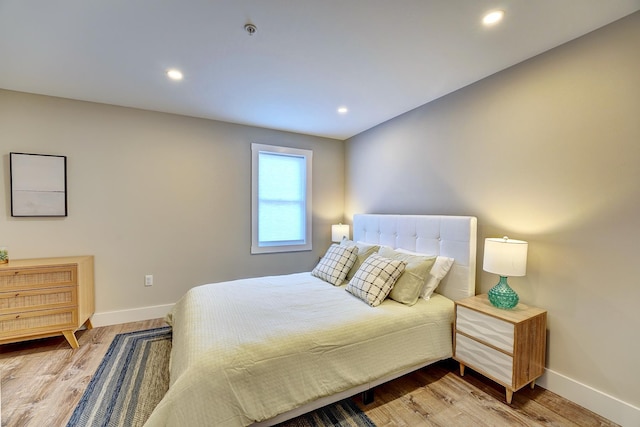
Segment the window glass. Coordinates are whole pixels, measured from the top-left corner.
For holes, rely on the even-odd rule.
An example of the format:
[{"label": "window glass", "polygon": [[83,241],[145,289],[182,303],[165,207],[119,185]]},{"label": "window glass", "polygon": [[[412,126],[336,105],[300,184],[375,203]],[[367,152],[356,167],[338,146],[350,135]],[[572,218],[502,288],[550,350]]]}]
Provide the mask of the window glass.
[{"label": "window glass", "polygon": [[311,250],[311,179],[312,151],[259,144],[252,144],[252,253],[278,252]]}]

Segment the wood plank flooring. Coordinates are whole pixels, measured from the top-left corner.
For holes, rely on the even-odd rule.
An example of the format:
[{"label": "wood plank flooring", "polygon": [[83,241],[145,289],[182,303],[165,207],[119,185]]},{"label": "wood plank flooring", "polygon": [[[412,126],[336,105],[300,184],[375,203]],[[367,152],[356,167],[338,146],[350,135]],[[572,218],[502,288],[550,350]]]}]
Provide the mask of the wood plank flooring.
[{"label": "wood plank flooring", "polygon": [[103,327],[76,332],[80,347],[74,351],[63,336],[0,346],[1,408],[1,427],[50,427],[65,426],[89,382],[107,351],[116,334],[147,329],[166,325],[162,319]]},{"label": "wood plank flooring", "polygon": [[458,363],[450,359],[435,364],[376,388],[374,404],[362,405],[359,396],[354,399],[358,405],[379,427],[392,426],[437,426],[441,427],[458,426],[571,426],[575,427],[616,426],[618,425],[574,403],[538,386],[533,390],[528,386],[514,393],[511,405],[506,404],[504,388],[467,368],[464,377],[460,377]]},{"label": "wood plank flooring", "polygon": [[[611,422],[573,403],[537,386],[533,391],[528,386],[515,393],[511,405],[505,404],[503,388],[467,368],[464,378],[459,376],[457,363],[448,359],[376,388],[374,404],[363,405],[358,395],[353,399],[378,427],[463,426],[617,426]],[[166,325],[161,319],[147,321],[103,327],[76,333],[81,347],[73,351],[63,337],[46,339],[0,346],[0,370],[1,384],[0,395],[1,427],[18,427],[65,426],[86,387],[116,334]]]}]

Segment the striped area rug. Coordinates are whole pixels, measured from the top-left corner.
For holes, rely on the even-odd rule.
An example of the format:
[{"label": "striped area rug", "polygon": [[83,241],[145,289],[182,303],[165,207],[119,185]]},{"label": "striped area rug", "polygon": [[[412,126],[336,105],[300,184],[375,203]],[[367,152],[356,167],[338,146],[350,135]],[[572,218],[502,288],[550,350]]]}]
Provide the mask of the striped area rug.
[{"label": "striped area rug", "polygon": [[169,358],[171,347],[171,329],[167,327],[159,328],[116,335],[107,352],[74,411],[67,425],[68,427],[77,426],[96,427],[94,426],[117,427],[142,426],[157,404],[167,391],[169,383]]},{"label": "striped area rug", "polygon": [[[121,334],[116,335],[105,356],[89,384],[66,427],[131,427],[142,426],[168,389],[169,381],[169,359],[171,348],[171,329],[167,327]],[[374,423],[350,400],[346,399],[283,423],[278,427],[325,427],[329,426],[352,427],[375,427]]]}]

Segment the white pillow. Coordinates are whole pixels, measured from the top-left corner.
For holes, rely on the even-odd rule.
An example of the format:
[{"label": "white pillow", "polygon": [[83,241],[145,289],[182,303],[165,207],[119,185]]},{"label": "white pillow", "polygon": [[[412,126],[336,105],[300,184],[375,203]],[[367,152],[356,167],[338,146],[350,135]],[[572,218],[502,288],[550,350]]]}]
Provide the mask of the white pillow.
[{"label": "white pillow", "polygon": [[[454,258],[442,256],[437,256],[436,260],[430,271],[430,273],[426,283],[421,293],[421,298],[428,300],[439,284],[449,271],[454,262]],[[399,248],[395,251],[408,254],[422,256],[427,256],[429,255],[410,251]]]},{"label": "white pillow", "polygon": [[446,275],[450,269],[454,262],[454,259],[452,258],[442,256],[438,256],[432,268],[430,273],[429,278],[425,286],[421,295],[422,298],[428,300],[433,292],[435,291],[438,286],[440,282]]},{"label": "white pillow", "polygon": [[337,286],[343,283],[347,274],[353,265],[357,257],[358,248],[355,246],[349,247],[336,244],[332,244],[328,249],[320,261],[312,271],[312,275]]},{"label": "white pillow", "polygon": [[377,254],[373,254],[366,259],[348,284],[346,290],[355,296],[361,299],[371,306],[378,306],[387,296],[395,283],[405,269],[406,263],[402,261],[385,258]]}]

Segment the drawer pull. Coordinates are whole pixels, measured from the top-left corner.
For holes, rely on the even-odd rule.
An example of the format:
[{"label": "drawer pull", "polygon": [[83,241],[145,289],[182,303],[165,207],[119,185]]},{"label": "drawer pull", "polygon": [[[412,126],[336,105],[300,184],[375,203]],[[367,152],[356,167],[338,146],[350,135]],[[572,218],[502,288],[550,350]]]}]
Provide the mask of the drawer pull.
[{"label": "drawer pull", "polygon": [[16,319],[20,318],[20,315],[16,315],[15,319],[16,317]]},{"label": "drawer pull", "polygon": [[17,292],[15,295],[16,298],[20,296],[19,292],[18,294]]}]

